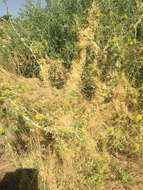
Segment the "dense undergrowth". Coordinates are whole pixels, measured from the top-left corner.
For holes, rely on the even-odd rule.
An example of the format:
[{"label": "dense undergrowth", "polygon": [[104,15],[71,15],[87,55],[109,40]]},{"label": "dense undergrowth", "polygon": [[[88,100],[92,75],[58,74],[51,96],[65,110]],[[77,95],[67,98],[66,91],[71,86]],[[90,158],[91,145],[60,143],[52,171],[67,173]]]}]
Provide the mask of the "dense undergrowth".
[{"label": "dense undergrowth", "polygon": [[[0,131],[1,137],[5,140],[16,167],[31,168],[36,168],[39,172],[39,189],[44,190],[84,190],[117,189],[141,189],[136,178],[138,171],[132,169],[134,164],[142,158],[143,150],[142,110],[143,102],[142,92],[143,88],[142,84],[143,80],[143,2],[140,0],[122,0],[118,1],[108,0],[104,1],[92,0],[73,0],[53,1],[47,0],[47,7],[42,9],[39,3],[35,4],[28,0],[24,11],[14,20],[6,20],[1,17],[0,26],[0,119]],[[128,167],[129,162],[133,164],[132,167]]]}]

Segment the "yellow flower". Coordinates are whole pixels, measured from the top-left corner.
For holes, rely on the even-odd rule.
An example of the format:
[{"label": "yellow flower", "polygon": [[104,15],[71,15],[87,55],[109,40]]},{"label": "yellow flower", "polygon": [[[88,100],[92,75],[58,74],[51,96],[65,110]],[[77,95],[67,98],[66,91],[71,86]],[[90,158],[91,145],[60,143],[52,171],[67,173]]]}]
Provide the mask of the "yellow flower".
[{"label": "yellow flower", "polygon": [[43,40],[43,44],[46,48],[48,44],[46,40]]},{"label": "yellow flower", "polygon": [[38,114],[36,114],[35,117],[36,120],[39,120],[40,119],[40,115]]},{"label": "yellow flower", "polygon": [[50,173],[49,176],[50,178],[54,178],[55,177],[54,173]]},{"label": "yellow flower", "polygon": [[124,12],[127,12],[127,9],[124,9]]},{"label": "yellow flower", "polygon": [[110,127],[109,130],[111,133],[113,131],[113,127]]},{"label": "yellow flower", "polygon": [[131,41],[130,40],[129,45],[133,45],[133,41]]},{"label": "yellow flower", "polygon": [[101,15],[97,13],[96,16],[99,17]]},{"label": "yellow flower", "polygon": [[1,136],[4,132],[3,128],[1,126],[0,128],[0,134]]},{"label": "yellow flower", "polygon": [[69,156],[72,157],[73,155],[73,153],[71,152],[69,152]]},{"label": "yellow flower", "polygon": [[113,43],[117,41],[117,38],[113,38],[112,41]]},{"label": "yellow flower", "polygon": [[28,92],[28,88],[24,87],[23,88],[23,92]]},{"label": "yellow flower", "polygon": [[84,135],[86,132],[86,130],[85,129],[81,129],[81,131]]},{"label": "yellow flower", "polygon": [[106,29],[110,29],[110,26],[105,26]]},{"label": "yellow flower", "polygon": [[129,17],[125,14],[124,17],[126,19]]},{"label": "yellow flower", "polygon": [[136,118],[138,120],[136,121],[141,121],[142,119],[142,115],[140,114],[138,114]]},{"label": "yellow flower", "polygon": [[10,94],[10,90],[8,89],[7,89],[3,92],[6,94]]}]

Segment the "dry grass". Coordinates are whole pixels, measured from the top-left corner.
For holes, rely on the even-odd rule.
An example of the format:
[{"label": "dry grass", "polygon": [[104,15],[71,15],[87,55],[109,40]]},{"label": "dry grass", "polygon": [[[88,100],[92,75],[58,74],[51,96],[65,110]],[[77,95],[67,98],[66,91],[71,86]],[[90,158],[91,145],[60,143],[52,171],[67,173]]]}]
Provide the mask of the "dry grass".
[{"label": "dry grass", "polygon": [[[7,72],[1,68],[1,92],[5,93],[4,98],[4,103],[1,107],[1,126],[7,126],[5,129],[7,133],[14,156],[16,165],[25,168],[37,168],[39,172],[39,185],[41,189],[63,189],[106,189],[110,187],[113,189],[126,189],[124,188],[132,189],[137,186],[140,189],[141,178],[138,174],[139,170],[136,171],[136,167],[131,169],[129,166],[131,164],[139,166],[141,163],[133,160],[137,160],[137,156],[135,156],[132,142],[127,142],[127,148],[131,144],[131,150],[120,150],[114,145],[119,137],[120,139],[120,125],[126,122],[126,116],[134,119],[135,113],[131,110],[130,112],[126,106],[127,100],[127,89],[129,92],[129,86],[123,81],[124,87],[119,84],[117,88],[112,90],[113,98],[109,103],[104,103],[106,97],[101,89],[97,90],[97,97],[90,102],[86,100],[80,93],[71,93],[65,94],[65,90],[57,90],[51,87],[47,87],[44,82],[39,81],[39,79],[33,79],[19,78]],[[128,176],[118,176],[116,169],[117,162],[119,165],[119,170],[128,171],[134,178],[134,182],[131,186],[124,182]],[[110,137],[109,132],[115,132],[115,140],[114,138],[111,145],[110,143]],[[127,137],[133,134],[125,134],[128,136],[121,136],[121,143]],[[36,121],[35,115],[39,113],[40,119]],[[4,109],[6,109],[6,113],[4,114]],[[15,109],[15,113],[11,112]],[[114,181],[110,180],[114,177]],[[123,157],[125,161],[122,161]]]},{"label": "dry grass", "polygon": [[[58,90],[49,83],[50,66],[43,64],[42,68],[43,78],[43,82],[36,78],[29,78],[19,77],[6,71],[2,67],[0,70],[0,125],[5,131],[4,140],[9,146],[11,156],[17,167],[28,168],[36,168],[39,172],[39,190],[98,190],[111,189],[122,190],[127,189],[131,190],[135,189],[142,190],[142,173],[143,167],[141,161],[141,157],[143,149],[142,144],[142,121],[136,121],[137,109],[138,105],[137,98],[137,90],[132,87],[126,78],[124,70],[120,74],[120,78],[116,83],[112,85],[102,79],[102,70],[98,66],[97,58],[101,55],[100,49],[94,41],[94,33],[98,25],[93,17],[96,6],[94,3],[89,12],[88,22],[88,26],[81,30],[78,45],[80,50],[73,61],[71,71],[63,88]],[[90,100],[86,98],[85,93],[83,89],[85,84],[96,87]],[[87,51],[87,46],[95,56],[93,63],[93,67],[86,72],[86,62],[91,56]],[[59,73],[64,74],[62,65],[59,72],[56,70],[54,74]],[[55,67],[60,63],[50,60]],[[44,59],[49,61],[48,56]],[[83,72],[86,76],[84,79]]]}]

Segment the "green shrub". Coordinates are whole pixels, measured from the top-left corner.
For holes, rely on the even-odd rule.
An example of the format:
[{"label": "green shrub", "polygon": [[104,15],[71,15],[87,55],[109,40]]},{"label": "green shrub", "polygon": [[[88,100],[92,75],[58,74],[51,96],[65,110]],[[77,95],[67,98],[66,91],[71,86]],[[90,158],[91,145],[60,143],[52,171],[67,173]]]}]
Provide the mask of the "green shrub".
[{"label": "green shrub", "polygon": [[119,0],[115,1],[111,0],[105,1],[97,1],[98,7],[96,11],[95,19],[98,19],[99,23],[99,26],[95,34],[95,40],[101,48],[103,52],[102,56],[106,55],[106,61],[103,66],[102,64],[103,70],[102,80],[112,79],[111,75],[116,72],[119,73],[123,68],[130,82],[134,87],[140,87],[143,81],[142,72],[142,64],[143,58],[141,54],[142,50],[141,49],[143,39],[142,36],[142,21],[143,5],[142,1],[135,1],[133,0],[129,1]]},{"label": "green shrub", "polygon": [[19,27],[20,32],[24,31],[22,26],[24,26],[24,30],[26,30],[30,32],[28,37],[32,40],[40,41],[45,40],[46,40],[48,45],[47,46],[46,50],[48,55],[54,58],[61,58],[68,64],[73,59],[75,51],[76,51],[75,46],[76,41],[77,43],[78,37],[78,33],[79,27],[81,27],[84,22],[87,15],[87,11],[86,11],[90,5],[91,1],[79,0],[80,1],[73,0],[67,1],[65,0],[58,3],[60,1],[53,1],[47,0],[47,4],[46,8],[41,8],[37,3],[35,7],[34,5],[31,1],[27,1],[27,5],[25,6],[25,10],[21,12],[19,19],[17,19],[17,24],[22,27],[21,28]]}]

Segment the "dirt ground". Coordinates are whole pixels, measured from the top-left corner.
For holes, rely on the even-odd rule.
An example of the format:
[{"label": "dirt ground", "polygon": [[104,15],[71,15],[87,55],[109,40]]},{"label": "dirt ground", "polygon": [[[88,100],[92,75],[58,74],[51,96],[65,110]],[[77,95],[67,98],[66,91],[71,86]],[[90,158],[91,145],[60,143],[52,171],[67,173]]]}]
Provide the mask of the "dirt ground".
[{"label": "dirt ground", "polygon": [[0,179],[0,190],[38,190],[38,173],[36,169],[23,168],[19,168],[17,169],[14,165],[11,159],[7,148],[5,145],[3,140],[1,138],[0,141]]},{"label": "dirt ground", "polygon": [[[5,144],[4,145],[4,141],[1,137],[0,142],[0,186],[0,190],[38,190],[38,185],[37,178],[35,184],[32,188],[25,187],[25,182],[23,187],[23,181],[29,181],[27,179],[28,173],[31,173],[31,169],[28,170],[30,171],[26,174],[26,178],[22,175],[22,179],[21,180],[20,174],[23,169],[21,169],[17,170],[13,163],[11,159],[7,148]],[[129,183],[120,183],[116,181],[112,181],[110,180],[106,182],[103,186],[103,190],[143,190],[143,159],[139,159],[141,160],[136,161],[138,160],[130,161],[129,159],[128,162],[123,160],[122,162],[122,166],[125,170],[129,171],[130,174],[133,178],[133,182]],[[118,163],[118,158],[115,158],[114,156],[113,161],[111,164],[112,166],[114,165],[116,166],[117,161]],[[25,180],[22,180],[24,179],[25,178]]]},{"label": "dirt ground", "polygon": [[[114,182],[110,181],[109,181],[105,184],[103,189],[106,190],[143,190],[143,159],[139,159],[141,160],[136,161],[138,160],[128,160],[128,162],[123,160],[122,163],[123,165],[122,166],[126,172],[127,170],[128,172],[129,173],[130,173],[131,178],[132,176],[133,181],[129,183],[121,183],[113,181]],[[111,165],[117,165],[116,160],[115,162],[116,158]],[[120,161],[121,163],[121,160]]]},{"label": "dirt ground", "polygon": [[1,137],[0,142],[0,181],[1,181],[6,173],[10,172],[14,172],[16,169],[10,158],[9,153],[7,149],[5,143],[4,145],[4,141]]}]

